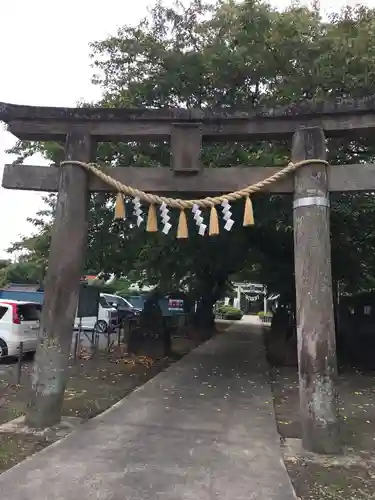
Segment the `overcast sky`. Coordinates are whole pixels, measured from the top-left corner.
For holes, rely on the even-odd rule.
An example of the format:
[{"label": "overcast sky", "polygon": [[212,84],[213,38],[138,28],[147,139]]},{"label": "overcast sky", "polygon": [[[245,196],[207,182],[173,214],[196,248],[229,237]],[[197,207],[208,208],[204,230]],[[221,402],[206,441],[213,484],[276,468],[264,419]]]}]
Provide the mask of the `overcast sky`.
[{"label": "overcast sky", "polygon": [[[90,81],[92,73],[89,57],[89,42],[105,38],[123,24],[136,23],[145,15],[147,7],[152,4],[152,0],[105,0],[66,0],[62,3],[55,4],[49,0],[1,0],[0,7],[1,28],[0,33],[0,101],[19,104],[57,106],[74,106],[79,99],[91,100],[100,97],[99,89],[91,85]],[[0,189],[0,258],[6,257],[5,249],[19,236],[30,233],[33,229],[26,221],[26,217],[33,216],[42,207],[41,194]],[[0,176],[2,176],[3,165],[13,160],[4,152],[15,144],[15,138],[4,130],[0,125]],[[356,2],[335,0],[321,0],[321,7],[338,9],[341,5]],[[273,0],[272,4],[283,7],[289,3],[285,0]],[[28,163],[42,164],[42,158],[33,157]],[[366,5],[375,5],[375,0],[367,0]]]}]

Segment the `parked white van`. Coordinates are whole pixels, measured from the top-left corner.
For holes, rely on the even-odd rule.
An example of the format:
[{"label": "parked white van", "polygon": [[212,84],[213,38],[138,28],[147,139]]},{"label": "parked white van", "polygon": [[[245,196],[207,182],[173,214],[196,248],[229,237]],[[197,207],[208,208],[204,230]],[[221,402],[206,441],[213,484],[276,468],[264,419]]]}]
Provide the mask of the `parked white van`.
[{"label": "parked white van", "polygon": [[[35,352],[37,345],[37,338],[39,330],[42,305],[38,303],[31,302],[1,299],[0,302],[0,358],[7,356],[18,356],[21,342],[23,343],[23,353]],[[99,333],[104,333],[115,330],[119,324],[118,313],[116,308],[110,306],[104,297],[100,296],[98,311],[98,315],[94,317],[75,318],[75,329],[78,329],[81,320],[81,329],[85,331],[91,331],[95,330]]]},{"label": "parked white van", "polygon": [[91,331],[95,330],[99,333],[106,333],[115,330],[119,325],[119,316],[118,312],[116,308],[111,306],[104,296],[104,294],[100,294],[99,301],[98,312],[97,316],[88,317],[84,317],[80,318],[76,317],[74,327],[76,329],[80,329],[86,331]]},{"label": "parked white van", "polygon": [[41,305],[37,303],[12,300],[0,300],[0,358],[6,356],[18,356],[21,341],[23,344],[23,352],[32,352],[36,350],[38,333],[40,324]]}]

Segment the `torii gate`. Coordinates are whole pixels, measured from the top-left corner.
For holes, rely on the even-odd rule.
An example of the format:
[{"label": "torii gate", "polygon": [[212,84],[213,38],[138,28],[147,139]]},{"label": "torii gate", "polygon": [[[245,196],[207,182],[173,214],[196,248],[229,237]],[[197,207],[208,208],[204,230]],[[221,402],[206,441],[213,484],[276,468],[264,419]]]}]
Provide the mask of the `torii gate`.
[{"label": "torii gate", "polygon": [[[264,179],[281,170],[274,167],[234,167],[219,169],[203,169],[199,160],[203,140],[244,141],[293,138],[291,161],[326,158],[325,137],[372,132],[375,127],[375,98],[323,103],[307,102],[286,107],[260,111],[163,109],[159,110],[131,109],[34,107],[0,103],[0,119],[6,123],[9,131],[24,141],[66,141],[66,160],[91,161],[95,159],[95,145],[97,141],[117,141],[170,139],[172,168],[110,168],[106,171],[114,178],[144,191],[154,193],[199,193],[212,195],[234,191]],[[304,449],[324,453],[331,453],[340,451],[335,380],[337,371],[332,291],[329,216],[329,191],[375,191],[375,164],[332,166],[311,162],[283,180],[268,187],[268,191],[279,193],[293,193],[298,347],[301,417]],[[87,236],[89,191],[111,191],[110,187],[77,166],[52,167],[6,165],[2,182],[3,188],[52,192],[59,192],[46,281],[40,337],[32,383],[32,394],[26,421],[31,427],[47,427],[59,422],[67,376],[67,367]]]}]

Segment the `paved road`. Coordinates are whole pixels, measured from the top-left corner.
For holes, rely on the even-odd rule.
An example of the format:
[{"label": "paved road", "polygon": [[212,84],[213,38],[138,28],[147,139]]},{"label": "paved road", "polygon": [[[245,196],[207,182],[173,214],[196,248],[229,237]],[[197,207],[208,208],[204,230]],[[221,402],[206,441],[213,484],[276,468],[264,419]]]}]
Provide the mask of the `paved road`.
[{"label": "paved road", "polygon": [[229,333],[220,335],[200,347],[134,392],[113,408],[80,427],[76,432],[0,476],[0,491],[6,500],[26,500],[33,498],[40,500],[111,500],[293,500],[295,496],[281,458],[261,336],[246,321],[232,327]]}]

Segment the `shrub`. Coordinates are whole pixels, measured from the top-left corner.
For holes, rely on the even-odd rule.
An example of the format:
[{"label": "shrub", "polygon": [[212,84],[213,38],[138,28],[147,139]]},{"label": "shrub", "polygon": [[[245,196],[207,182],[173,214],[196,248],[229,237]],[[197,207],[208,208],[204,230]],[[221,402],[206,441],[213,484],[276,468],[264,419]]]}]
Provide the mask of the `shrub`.
[{"label": "shrub", "polygon": [[273,315],[273,313],[271,312],[264,313],[264,311],[260,311],[259,313],[258,311],[258,316],[261,320],[261,321],[265,323],[270,322],[271,322]]},{"label": "shrub", "polygon": [[243,315],[242,311],[239,309],[229,305],[222,305],[217,309],[217,313],[223,315],[223,319],[234,320],[238,320],[242,319]]},{"label": "shrub", "polygon": [[273,313],[271,312],[264,313],[264,311],[261,311],[257,313],[258,317],[262,318],[266,316],[267,317],[271,317],[271,318],[273,317]]}]

